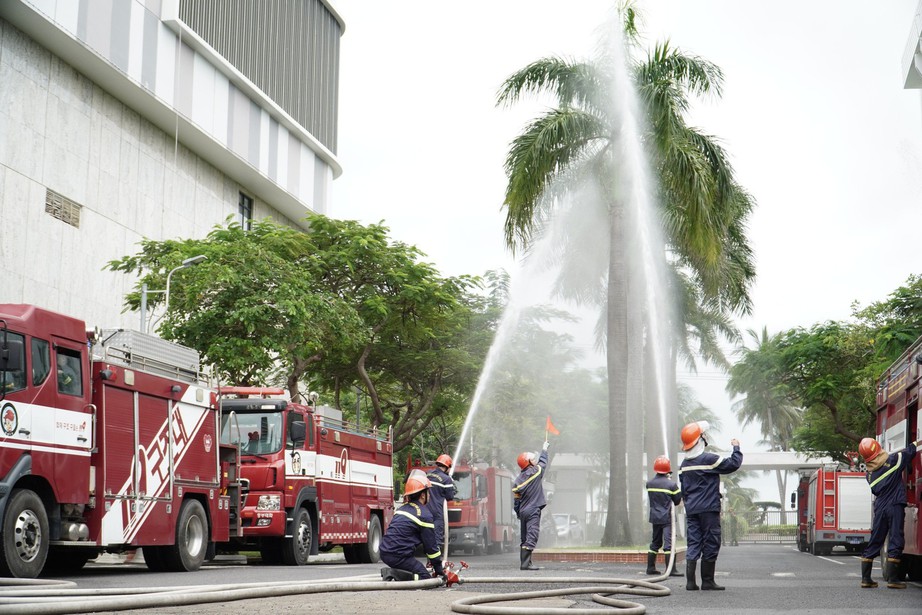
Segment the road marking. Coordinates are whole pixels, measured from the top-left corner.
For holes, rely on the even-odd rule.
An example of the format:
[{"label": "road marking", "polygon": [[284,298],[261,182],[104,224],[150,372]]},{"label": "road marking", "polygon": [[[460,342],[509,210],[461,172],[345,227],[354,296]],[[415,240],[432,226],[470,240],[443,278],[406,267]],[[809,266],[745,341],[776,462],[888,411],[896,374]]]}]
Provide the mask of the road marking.
[{"label": "road marking", "polygon": [[772,573],[771,576],[780,577],[796,577],[795,573],[787,572],[779,572],[777,573]]},{"label": "road marking", "polygon": [[822,556],[817,556],[818,559],[820,559],[837,564],[838,565],[843,565],[846,563],[832,559]]}]

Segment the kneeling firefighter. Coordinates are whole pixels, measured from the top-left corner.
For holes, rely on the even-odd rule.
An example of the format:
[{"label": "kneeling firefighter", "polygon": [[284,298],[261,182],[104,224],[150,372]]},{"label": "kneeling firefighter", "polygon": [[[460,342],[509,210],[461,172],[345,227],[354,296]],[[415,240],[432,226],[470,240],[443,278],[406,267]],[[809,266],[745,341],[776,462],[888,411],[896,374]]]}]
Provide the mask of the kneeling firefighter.
[{"label": "kneeling firefighter", "polygon": [[383,580],[411,581],[430,578],[434,576],[414,556],[414,551],[421,543],[425,553],[434,570],[434,575],[446,580],[446,576],[442,566],[441,553],[437,545],[432,516],[427,507],[430,483],[422,471],[414,470],[407,479],[403,498],[404,504],[395,512],[392,520],[385,533],[380,545],[381,560],[390,567],[380,569]]},{"label": "kneeling firefighter", "polygon": [[904,478],[904,469],[910,466],[918,446],[922,445],[922,441],[910,443],[906,448],[888,455],[874,438],[863,438],[859,445],[859,452],[865,460],[867,468],[866,478],[874,495],[871,537],[861,557],[861,588],[874,588],[879,585],[871,577],[872,562],[880,553],[885,540],[889,534],[885,579],[888,583],[888,588],[905,589],[906,568],[902,561],[904,542],[904,522],[907,499]]},{"label": "kneeling firefighter", "polygon": [[680,466],[679,478],[686,509],[687,523],[686,590],[699,590],[696,575],[698,560],[702,559],[701,570],[701,590],[725,590],[723,586],[717,585],[714,580],[716,561],[721,543],[720,508],[720,475],[735,472],[741,466],[743,459],[738,440],[730,440],[733,451],[730,457],[723,459],[715,454],[704,451],[708,443],[706,431],[710,427],[706,420],[687,424],[680,433],[686,457]]}]

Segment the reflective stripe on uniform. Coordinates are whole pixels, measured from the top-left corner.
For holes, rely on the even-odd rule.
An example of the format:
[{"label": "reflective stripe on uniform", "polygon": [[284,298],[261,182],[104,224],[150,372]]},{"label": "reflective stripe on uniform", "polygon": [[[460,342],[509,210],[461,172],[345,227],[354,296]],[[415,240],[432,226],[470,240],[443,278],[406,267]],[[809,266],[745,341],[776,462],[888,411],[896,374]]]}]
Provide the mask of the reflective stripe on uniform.
[{"label": "reflective stripe on uniform", "polygon": [[902,452],[897,454],[896,464],[888,470],[882,474],[869,485],[871,489],[878,483],[882,480],[887,477],[894,472],[901,469],[901,458]]},{"label": "reflective stripe on uniform", "polygon": [[690,471],[699,471],[710,470],[714,469],[721,464],[725,460],[722,458],[718,458],[717,461],[710,465],[688,466],[680,468],[679,472],[680,476],[683,472]]},{"label": "reflective stripe on uniform", "polygon": [[434,524],[425,522],[408,512],[403,510],[398,510],[393,514],[403,516],[408,518],[418,525],[425,528],[430,528],[434,529]]},{"label": "reflective stripe on uniform", "polygon": [[652,492],[665,493],[671,495],[679,494],[681,492],[680,488],[673,491],[665,489],[649,488],[647,490],[648,494]]},{"label": "reflective stripe on uniform", "polygon": [[537,472],[519,485],[513,488],[513,492],[516,492],[523,488],[531,482],[536,478],[541,475],[543,469],[539,466],[534,466],[537,468]]}]

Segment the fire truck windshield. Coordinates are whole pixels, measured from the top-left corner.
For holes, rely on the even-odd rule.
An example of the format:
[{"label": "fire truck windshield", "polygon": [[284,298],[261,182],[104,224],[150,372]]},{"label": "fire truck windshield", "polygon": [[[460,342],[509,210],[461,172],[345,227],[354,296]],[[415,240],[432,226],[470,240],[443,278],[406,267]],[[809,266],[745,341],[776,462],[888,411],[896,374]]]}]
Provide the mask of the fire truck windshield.
[{"label": "fire truck windshield", "polygon": [[452,478],[457,491],[456,499],[463,500],[469,500],[472,496],[472,488],[471,471],[461,471],[452,475]]},{"label": "fire truck windshield", "polygon": [[281,450],[283,441],[282,437],[283,415],[281,411],[262,411],[260,412],[230,412],[222,415],[221,442],[225,444],[239,444],[242,455],[254,455],[275,453]]}]

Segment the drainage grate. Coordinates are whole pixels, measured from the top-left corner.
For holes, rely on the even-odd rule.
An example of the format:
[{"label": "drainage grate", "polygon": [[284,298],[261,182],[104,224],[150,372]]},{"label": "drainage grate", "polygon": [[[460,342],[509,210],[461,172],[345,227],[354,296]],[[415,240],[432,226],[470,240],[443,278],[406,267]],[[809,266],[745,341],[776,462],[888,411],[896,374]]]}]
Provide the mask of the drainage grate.
[{"label": "drainage grate", "polygon": [[47,188],[46,195],[45,211],[52,216],[69,224],[77,228],[80,226],[80,217],[81,205]]}]

